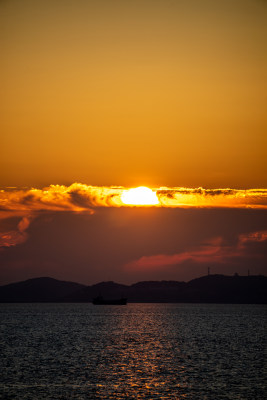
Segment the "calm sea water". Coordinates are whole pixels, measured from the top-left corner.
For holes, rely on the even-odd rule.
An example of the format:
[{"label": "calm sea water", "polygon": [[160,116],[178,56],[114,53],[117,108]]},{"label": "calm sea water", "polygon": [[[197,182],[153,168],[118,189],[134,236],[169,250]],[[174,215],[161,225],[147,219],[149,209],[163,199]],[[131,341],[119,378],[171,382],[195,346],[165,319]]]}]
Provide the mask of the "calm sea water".
[{"label": "calm sea water", "polygon": [[266,307],[259,305],[211,305],[189,304],[129,304],[125,306],[94,306],[90,304],[0,304],[1,379],[0,384],[0,399],[7,399],[199,399],[203,400],[236,399],[263,399],[267,397],[264,382],[266,376]]}]

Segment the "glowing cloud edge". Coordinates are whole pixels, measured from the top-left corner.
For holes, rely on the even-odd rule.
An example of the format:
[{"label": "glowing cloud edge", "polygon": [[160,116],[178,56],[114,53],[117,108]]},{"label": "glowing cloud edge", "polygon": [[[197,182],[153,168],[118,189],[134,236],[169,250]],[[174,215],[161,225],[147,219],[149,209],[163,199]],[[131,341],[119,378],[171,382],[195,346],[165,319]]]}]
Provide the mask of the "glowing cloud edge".
[{"label": "glowing cloud edge", "polygon": [[164,187],[148,189],[157,198],[158,204],[127,204],[123,202],[123,193],[126,193],[133,189],[119,186],[103,187],[94,186],[78,183],[74,183],[69,186],[59,185],[54,185],[41,189],[32,188],[24,189],[0,190],[0,213],[15,212],[61,211],[84,212],[91,212],[98,207],[141,207],[186,208],[244,208],[267,209],[267,189],[249,189],[245,190],[228,188],[222,189],[189,188],[179,187]]}]

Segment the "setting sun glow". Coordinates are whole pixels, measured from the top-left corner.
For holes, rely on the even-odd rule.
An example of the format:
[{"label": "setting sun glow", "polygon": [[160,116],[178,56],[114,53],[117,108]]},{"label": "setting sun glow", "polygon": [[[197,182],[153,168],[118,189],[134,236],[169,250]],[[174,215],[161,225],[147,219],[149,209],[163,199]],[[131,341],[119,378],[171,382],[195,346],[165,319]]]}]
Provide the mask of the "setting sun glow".
[{"label": "setting sun glow", "polygon": [[127,190],[123,191],[122,196],[121,194],[121,199],[124,204],[131,205],[138,205],[142,206],[155,205],[159,204],[159,201],[157,196],[155,192],[154,193],[151,189],[141,186],[143,187],[134,188]]}]

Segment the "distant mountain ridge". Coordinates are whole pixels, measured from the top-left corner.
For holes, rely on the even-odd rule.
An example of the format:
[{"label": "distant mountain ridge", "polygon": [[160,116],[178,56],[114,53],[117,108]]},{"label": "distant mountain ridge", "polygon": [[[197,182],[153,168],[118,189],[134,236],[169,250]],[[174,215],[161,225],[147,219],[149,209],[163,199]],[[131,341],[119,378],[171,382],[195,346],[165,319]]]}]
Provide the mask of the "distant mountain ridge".
[{"label": "distant mountain ridge", "polygon": [[61,281],[53,278],[47,277],[43,277],[39,278],[35,278],[24,281],[19,282],[10,284],[4,286],[0,286],[0,302],[55,302],[59,301],[66,296],[70,295],[70,294],[80,290],[86,286],[81,284],[65,281]]},{"label": "distant mountain ridge", "polygon": [[175,303],[183,302],[194,303],[244,303],[267,304],[267,277],[262,275],[256,276],[236,276],[214,275],[208,275],[187,282],[171,281],[146,281],[140,282],[130,285],[119,284],[112,281],[99,283],[94,285],[88,286],[73,282],[63,281],[47,277],[36,278],[6,285],[0,287],[0,302],[91,302],[93,298],[101,294],[104,298],[114,298],[127,297],[129,302],[152,302]]}]

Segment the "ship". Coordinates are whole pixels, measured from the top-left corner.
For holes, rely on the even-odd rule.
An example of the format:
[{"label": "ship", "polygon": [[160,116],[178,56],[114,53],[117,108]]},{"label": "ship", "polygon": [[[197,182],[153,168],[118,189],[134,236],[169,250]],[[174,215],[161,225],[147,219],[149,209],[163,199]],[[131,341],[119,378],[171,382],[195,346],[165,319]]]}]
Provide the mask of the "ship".
[{"label": "ship", "polygon": [[123,298],[123,297],[119,299],[105,299],[101,296],[97,296],[99,297],[94,298],[92,302],[95,305],[126,305],[127,303],[127,298]]}]

